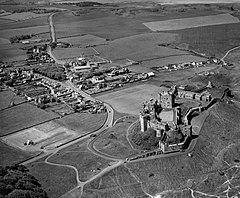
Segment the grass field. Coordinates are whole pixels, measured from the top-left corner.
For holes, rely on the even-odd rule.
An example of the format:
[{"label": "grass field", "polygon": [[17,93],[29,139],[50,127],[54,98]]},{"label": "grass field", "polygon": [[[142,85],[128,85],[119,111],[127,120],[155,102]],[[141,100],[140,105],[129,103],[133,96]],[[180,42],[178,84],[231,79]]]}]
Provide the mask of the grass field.
[{"label": "grass field", "polygon": [[17,61],[26,60],[27,57],[25,51],[24,51],[20,49],[16,48],[16,46],[9,44],[1,44],[0,55],[0,60],[5,62],[5,61],[9,62],[13,61]]},{"label": "grass field", "polygon": [[0,116],[1,120],[0,125],[0,135],[6,135],[13,132],[27,128],[45,121],[50,120],[57,117],[56,114],[52,113],[48,113],[32,105],[28,104],[23,104],[16,106],[0,111]]},{"label": "grass field", "polygon": [[82,198],[104,197],[110,197],[108,198],[119,197],[132,197],[145,198],[149,197],[142,191],[141,184],[137,181],[135,177],[132,176],[127,168],[122,165],[118,167],[103,175],[102,177],[98,178],[87,184],[84,187]]},{"label": "grass field", "polygon": [[141,84],[143,85],[139,85],[121,90],[111,93],[99,96],[97,98],[108,103],[116,110],[121,113],[125,113],[130,114],[139,115],[140,108],[143,102],[151,99],[152,98],[157,98],[158,90],[159,92],[159,87],[154,85],[146,84]]},{"label": "grass field", "polygon": [[240,43],[239,33],[240,23],[236,23],[232,24],[229,24],[210,26],[194,28],[182,30],[171,31],[172,33],[176,33],[180,34],[181,38],[179,41],[179,44],[186,43],[190,46],[187,48],[189,48],[201,53],[204,53],[210,56],[216,56],[221,58],[227,51],[228,50],[236,46]]},{"label": "grass field", "polygon": [[67,42],[73,45],[79,45],[83,47],[87,46],[88,45],[97,45],[104,44],[106,43],[106,39],[101,38],[93,35],[84,35],[82,36],[77,36],[62,38],[58,39],[58,42]]},{"label": "grass field", "polygon": [[97,53],[91,48],[84,48],[73,47],[69,48],[57,48],[53,50],[53,54],[55,55],[57,59],[70,59],[80,57],[81,55],[88,56],[97,55]]},{"label": "grass field", "polygon": [[36,14],[32,12],[24,12],[20,13],[15,13],[13,14],[0,17],[0,18],[5,19],[7,19],[15,21],[27,20],[28,19],[42,17],[47,16],[51,13],[41,14]]},{"label": "grass field", "polygon": [[138,121],[138,117],[134,116],[129,116],[126,118],[120,118],[114,126],[99,136],[97,138],[95,142],[94,143],[94,147],[98,150],[109,155],[118,157],[122,158],[126,158],[129,155],[135,154],[138,152],[133,149],[132,148],[127,139],[127,133],[128,129],[132,123],[133,124],[137,119]]},{"label": "grass field", "polygon": [[14,148],[6,144],[1,141],[0,142],[0,158],[1,158],[0,162],[0,166],[9,166],[23,161],[31,157],[31,155],[29,153],[21,151],[21,150]]},{"label": "grass field", "polygon": [[218,15],[206,16],[187,18],[181,19],[174,19],[163,21],[156,21],[152,22],[144,23],[143,24],[153,31],[163,31],[176,30],[190,28],[200,27],[205,26],[218,25],[222,24],[239,23],[239,19],[236,17],[231,16],[233,15],[227,14],[222,14]]},{"label": "grass field", "polygon": [[110,160],[105,159],[91,153],[87,148],[86,142],[81,144],[81,142],[76,144],[75,144],[63,149],[54,155],[50,158],[49,159],[50,162],[69,165],[76,167],[79,173],[79,178],[81,181],[85,181],[100,172],[100,170],[107,167],[109,163],[113,162]]},{"label": "grass field", "polygon": [[100,14],[96,13],[94,19],[91,15],[88,19],[86,15],[85,20],[77,20],[78,18],[77,16],[75,21],[71,18],[73,17],[62,19],[59,24],[57,20],[55,24],[57,38],[66,37],[73,35],[76,35],[84,33],[94,35],[103,38],[111,39],[115,39],[143,33],[151,32],[150,30],[143,25],[141,20],[136,19],[132,18],[128,18],[128,20],[126,20],[126,18],[113,15],[109,14],[105,17],[99,17],[101,18],[96,17]]},{"label": "grass field", "polygon": [[73,114],[65,116],[62,118],[55,121],[56,122],[65,127],[77,132],[79,135],[83,135],[89,132],[99,129],[104,123],[106,121],[107,115],[106,113],[97,114],[81,113],[77,113]]},{"label": "grass field", "polygon": [[7,91],[7,90],[5,91],[1,91],[0,94],[0,110],[3,109],[8,108],[12,101],[13,101],[15,105],[18,104],[19,104],[25,101],[25,99],[21,97],[15,95],[12,91]]},{"label": "grass field", "polygon": [[146,34],[143,34],[117,39],[109,43],[108,45],[104,46],[98,46],[94,48],[99,52],[102,57],[112,60],[118,60],[122,59],[127,58],[131,59],[135,61],[150,60],[156,58],[160,58],[177,55],[184,54],[189,54],[189,53],[178,50],[158,46],[158,44],[163,43],[168,43],[175,42],[177,38],[177,34],[155,33],[148,34],[150,33]]},{"label": "grass field", "polygon": [[30,164],[27,165],[27,167],[30,171],[30,174],[37,178],[42,187],[47,193],[50,198],[58,198],[65,193],[73,188],[76,184],[75,174],[74,170],[69,168],[51,165],[49,165],[43,162],[44,161],[40,161],[38,162],[34,162]]},{"label": "grass field", "polygon": [[11,37],[18,35],[23,35],[35,33],[49,32],[49,28],[48,25],[44,25],[40,26],[34,26],[23,28],[19,27],[19,28],[1,29],[0,32],[0,37],[9,39]]}]

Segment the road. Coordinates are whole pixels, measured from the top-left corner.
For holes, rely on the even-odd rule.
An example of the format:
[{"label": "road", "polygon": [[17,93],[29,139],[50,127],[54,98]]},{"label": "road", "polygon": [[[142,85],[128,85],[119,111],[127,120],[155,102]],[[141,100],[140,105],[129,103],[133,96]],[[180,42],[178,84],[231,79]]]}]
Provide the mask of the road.
[{"label": "road", "polygon": [[239,48],[240,48],[240,46],[236,46],[238,47],[235,47],[227,51],[225,55],[221,58],[221,62],[222,61],[225,66],[226,64],[226,63],[224,59],[230,54],[228,53],[230,53],[235,50]]},{"label": "road", "polygon": [[51,42],[56,42],[56,38],[54,26],[53,21],[52,19],[55,13],[53,14],[51,14],[48,19],[50,32],[51,36]]}]

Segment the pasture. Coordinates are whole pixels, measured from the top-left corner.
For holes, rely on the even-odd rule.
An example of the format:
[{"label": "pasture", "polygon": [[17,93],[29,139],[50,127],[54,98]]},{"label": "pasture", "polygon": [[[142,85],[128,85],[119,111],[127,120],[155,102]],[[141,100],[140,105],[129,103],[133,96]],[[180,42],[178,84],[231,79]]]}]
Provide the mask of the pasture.
[{"label": "pasture", "polygon": [[158,21],[143,23],[144,25],[153,31],[161,31],[178,30],[182,29],[200,27],[205,26],[218,25],[222,24],[239,23],[239,19],[229,14],[218,14],[220,15],[203,16],[199,17],[195,17],[178,19],[173,19],[162,21]]},{"label": "pasture", "polygon": [[[2,140],[9,145],[30,152],[37,152],[41,151],[41,148],[50,147],[55,147],[61,144],[71,140],[77,137],[78,135],[77,133],[59,125],[52,121],[50,122],[44,123],[40,125],[26,129],[16,133],[3,137]],[[34,145],[25,145],[23,144],[29,140],[32,140],[34,143]]]},{"label": "pasture", "polygon": [[225,53],[230,49],[237,46],[237,45],[240,41],[239,32],[240,27],[240,23],[234,23],[230,24],[226,24],[210,26],[206,26],[202,27],[186,29],[181,30],[171,31],[173,33],[178,33],[180,36],[179,42],[178,40],[179,45],[188,43],[188,49],[191,49],[201,53],[204,53],[209,56],[215,56],[221,58],[222,58]]},{"label": "pasture", "polygon": [[57,59],[71,59],[79,57],[82,55],[87,56],[97,55],[97,54],[93,49],[89,48],[84,48],[72,47],[70,48],[56,48],[53,50],[53,54],[55,55]]},{"label": "pasture", "polygon": [[85,34],[89,34],[97,36],[102,38],[109,39],[113,40],[114,39],[145,33],[151,32],[148,28],[143,25],[141,20],[132,18],[128,18],[128,20],[125,19],[127,18],[112,15],[110,14],[107,15],[109,16],[97,18],[98,14],[96,14],[94,18],[92,18],[88,19],[86,14],[86,20],[78,20],[78,16],[74,21],[71,16],[70,18],[66,17],[65,19],[60,20],[60,22],[56,21],[55,26],[56,34],[57,38],[66,37],[74,35]]},{"label": "pasture", "polygon": [[27,19],[42,17],[47,16],[51,13],[36,14],[32,12],[22,12],[20,13],[16,13],[4,16],[0,16],[1,19],[6,19],[16,21],[28,20]]},{"label": "pasture", "polygon": [[0,110],[3,109],[4,109],[10,106],[11,104],[12,101],[15,105],[17,104],[21,104],[19,103],[25,102],[25,98],[18,96],[17,96],[11,91],[5,90],[7,91],[1,91],[0,94]]},{"label": "pasture", "polygon": [[142,103],[151,99],[152,98],[157,98],[159,87],[154,85],[148,84],[141,84],[143,85],[139,85],[132,87],[128,88],[117,91],[103,95],[97,97],[97,99],[104,101],[108,103],[117,111],[121,113],[125,113],[130,114],[139,115],[139,113]]},{"label": "pasture", "polygon": [[76,167],[78,171],[79,175],[79,179],[82,181],[86,181],[87,180],[98,173],[104,168],[105,168],[113,161],[106,159],[102,158],[92,153],[87,149],[87,144],[85,143],[87,142],[83,143],[79,142],[81,143],[77,143],[58,152],[50,158],[49,157],[49,161],[54,163],[70,165]]},{"label": "pasture", "polygon": [[75,36],[63,38],[58,39],[58,42],[66,42],[71,44],[75,46],[81,45],[79,46],[85,47],[89,45],[97,45],[104,44],[106,43],[106,39],[101,38],[93,35],[83,35],[81,36]]},{"label": "pasture", "polygon": [[22,50],[17,48],[16,46],[9,44],[1,44],[0,55],[0,60],[5,62],[8,61],[6,62],[18,61],[25,60],[27,57],[25,51]]},{"label": "pasture", "polygon": [[28,153],[15,148],[10,146],[6,144],[1,141],[0,142],[0,166],[9,166],[23,161],[31,157],[32,156]]},{"label": "pasture", "polygon": [[29,168],[29,173],[38,179],[39,183],[41,183],[42,187],[47,193],[49,197],[54,198],[58,198],[77,185],[75,177],[75,173],[73,169],[65,167],[58,166],[46,164],[42,159],[41,161],[37,161],[27,165],[28,170]]},{"label": "pasture", "polygon": [[141,182],[140,184],[137,179],[133,176],[129,169],[122,165],[108,172],[102,176],[97,178],[84,186],[82,198],[97,197],[129,197],[147,198],[148,197],[144,192],[141,186]]},{"label": "pasture", "polygon": [[1,120],[0,125],[0,136],[6,135],[14,132],[19,131],[32,126],[35,125],[45,122],[49,120],[57,118],[57,115],[53,113],[48,113],[38,108],[37,107],[27,103],[19,105],[15,106],[14,106],[10,108],[0,111],[0,116]]},{"label": "pasture", "polygon": [[95,48],[99,53],[101,57],[112,60],[119,60],[128,58],[129,59],[136,61],[150,60],[158,58],[162,58],[170,56],[176,56],[184,54],[188,54],[190,53],[174,49],[158,46],[158,44],[163,43],[170,43],[176,41],[177,37],[177,34],[155,33],[150,34],[142,34],[134,36],[119,39],[109,42],[108,45],[100,46],[96,46]]},{"label": "pasture", "polygon": [[69,129],[77,132],[79,136],[80,135],[83,135],[89,132],[94,131],[100,128],[104,123],[106,121],[107,115],[106,113],[97,114],[81,113],[76,113],[69,115],[65,116],[62,118],[55,121],[57,123]]},{"label": "pasture", "polygon": [[114,126],[109,129],[105,132],[99,135],[94,143],[94,148],[95,148],[101,152],[106,153],[109,155],[114,156],[120,158],[125,158],[130,155],[138,153],[138,151],[134,150],[131,146],[127,139],[127,133],[128,129],[132,124],[138,120],[138,117],[134,116],[127,116],[122,118],[118,119]]},{"label": "pasture", "polygon": [[36,34],[38,33],[49,32],[49,28],[48,25],[44,25],[40,26],[37,26],[22,28],[3,29],[0,30],[0,37],[3,38],[9,39],[10,38],[14,36],[21,35],[31,34],[35,33]]}]

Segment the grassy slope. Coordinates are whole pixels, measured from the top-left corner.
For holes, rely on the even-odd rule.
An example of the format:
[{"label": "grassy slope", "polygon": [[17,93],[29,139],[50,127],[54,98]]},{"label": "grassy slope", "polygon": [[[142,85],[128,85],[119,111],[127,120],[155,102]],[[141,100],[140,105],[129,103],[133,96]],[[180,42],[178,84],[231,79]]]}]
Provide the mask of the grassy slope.
[{"label": "grassy slope", "polygon": [[129,116],[129,118],[125,118],[121,119],[110,129],[108,129],[105,133],[100,135],[97,139],[94,144],[94,147],[98,150],[104,153],[106,153],[113,156],[125,158],[127,156],[135,153],[137,152],[133,150],[126,137],[129,126],[134,123],[137,119],[135,116]]},{"label": "grassy slope", "polygon": [[18,163],[31,157],[31,155],[18,149],[13,148],[2,142],[0,142],[0,166],[8,166],[13,164]]},{"label": "grassy slope", "polygon": [[106,167],[111,161],[100,157],[91,153],[87,148],[85,143],[81,144],[81,142],[80,142],[60,151],[54,155],[49,159],[49,161],[55,163],[71,165],[77,168],[79,173],[79,179],[83,181],[87,180],[88,179],[96,174],[102,169]]},{"label": "grassy slope", "polygon": [[[228,105],[224,103],[216,105],[216,109],[212,110],[209,116],[204,124],[193,152],[193,157],[191,158],[186,155],[181,155],[165,158],[146,161],[128,164],[128,166],[134,174],[144,182],[144,188],[149,193],[153,195],[169,190],[169,191],[178,189],[187,190],[187,186],[190,178],[193,182],[194,186],[194,190],[200,190],[206,193],[217,193],[217,187],[227,179],[223,176],[219,175],[218,170],[226,171],[226,164],[223,160],[222,155],[225,151],[228,145],[232,144],[236,144],[239,142],[240,138],[238,130],[240,126],[238,122],[236,122],[240,115],[240,109],[233,105]],[[201,186],[205,185],[205,187]]]},{"label": "grassy slope", "polygon": [[47,164],[42,161],[38,161],[40,162],[34,162],[26,166],[30,170],[30,174],[37,178],[42,187],[47,193],[50,198],[57,198],[64,194],[71,189],[76,186],[75,173],[73,169],[58,166],[50,165]]}]

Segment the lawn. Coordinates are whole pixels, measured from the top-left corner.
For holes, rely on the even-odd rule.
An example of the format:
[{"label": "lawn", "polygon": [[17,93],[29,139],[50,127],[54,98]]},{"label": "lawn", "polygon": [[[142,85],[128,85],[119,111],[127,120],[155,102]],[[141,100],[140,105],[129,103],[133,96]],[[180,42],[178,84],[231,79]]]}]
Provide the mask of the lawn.
[{"label": "lawn", "polygon": [[81,142],[70,146],[61,150],[51,157],[48,161],[50,162],[69,165],[73,166],[77,168],[79,174],[79,178],[81,181],[85,181],[89,179],[98,173],[103,169],[107,167],[109,163],[113,161],[102,158],[97,155],[95,155],[88,150],[87,147],[86,143],[81,143]]},{"label": "lawn", "polygon": [[140,183],[136,180],[136,178],[131,175],[130,171],[126,167],[122,165],[114,169],[100,177],[87,184],[84,186],[82,198],[105,197],[113,198],[114,197],[129,197],[146,198],[148,197],[144,192],[142,188]]},{"label": "lawn", "polygon": [[[166,196],[170,196],[176,195],[174,190],[181,189],[189,192],[188,187],[196,191],[213,195],[219,195],[227,188],[223,189],[224,185],[221,185],[226,181],[226,177],[236,164],[239,163],[239,156],[238,152],[240,135],[239,137],[239,122],[236,122],[240,115],[240,109],[235,105],[222,102],[210,111],[210,114],[203,125],[199,136],[191,157],[189,157],[185,154],[181,155],[173,155],[169,157],[134,163],[130,163],[127,165],[135,176],[136,175],[143,183],[144,189],[150,194],[154,196],[158,195],[163,192],[166,192]],[[232,183],[233,184],[232,189],[240,182],[237,171]]]},{"label": "lawn", "polygon": [[138,152],[132,148],[127,139],[127,133],[128,129],[132,124],[138,120],[138,117],[134,116],[126,116],[128,117],[118,119],[118,120],[113,127],[109,129],[105,132],[99,135],[94,143],[94,147],[98,150],[109,155],[114,156],[120,158],[125,158],[130,155],[135,154]]},{"label": "lawn", "polygon": [[99,99],[108,103],[116,110],[121,113],[125,113],[130,114],[139,115],[140,109],[143,102],[146,101],[150,100],[152,98],[157,98],[159,87],[154,85],[148,84],[141,84],[143,85],[139,85],[124,89],[110,93],[105,94],[97,97]]},{"label": "lawn", "polygon": [[164,31],[175,30],[191,28],[198,27],[215,25],[226,24],[235,23],[239,23],[239,19],[236,17],[231,16],[233,15],[227,14],[218,14],[220,15],[203,16],[188,18],[173,19],[162,21],[156,21],[144,23],[143,24],[153,31]]},{"label": "lawn", "polygon": [[74,170],[69,168],[51,165],[46,164],[42,161],[38,161],[27,165],[27,167],[30,171],[30,174],[37,178],[42,187],[47,193],[50,198],[58,198],[65,193],[75,187],[77,183],[76,184],[75,174]]},{"label": "lawn", "polygon": [[27,128],[55,118],[57,117],[57,115],[53,113],[48,113],[30,104],[22,104],[0,111],[0,116],[1,120],[0,125],[0,134],[1,136],[6,135],[12,133],[16,131],[22,130]]},{"label": "lawn", "polygon": [[76,113],[69,115],[65,116],[62,118],[55,121],[61,125],[65,126],[65,127],[77,132],[79,135],[83,135],[92,131],[94,131],[98,129],[105,123],[107,116],[107,114],[105,113],[98,114],[80,113]]},{"label": "lawn", "polygon": [[1,141],[0,142],[0,161],[0,166],[9,166],[14,164],[19,163],[31,157],[31,154],[15,148],[10,146],[6,144]]}]

